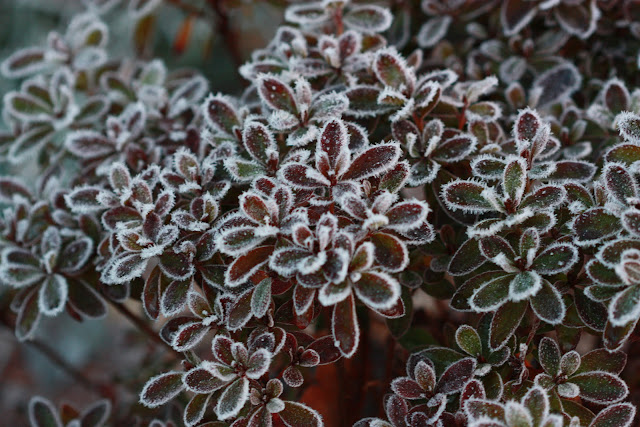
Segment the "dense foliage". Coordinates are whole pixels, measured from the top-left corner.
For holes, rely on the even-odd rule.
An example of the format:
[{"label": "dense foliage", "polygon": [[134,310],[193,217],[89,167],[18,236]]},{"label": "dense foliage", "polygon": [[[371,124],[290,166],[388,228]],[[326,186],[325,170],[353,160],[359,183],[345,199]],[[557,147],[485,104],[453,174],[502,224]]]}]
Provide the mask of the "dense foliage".
[{"label": "dense foliage", "polygon": [[[322,414],[299,398],[322,365],[338,364],[372,348],[361,343],[384,318],[392,341],[388,367],[399,361],[404,368],[381,387],[386,394],[362,420],[339,420],[359,427],[480,426],[631,426],[637,409],[627,401],[630,387],[619,377],[627,361],[625,350],[640,318],[640,175],[639,2],[631,0],[461,0],[375,3],[335,0],[293,3],[284,9],[285,25],[238,70],[248,85],[240,97],[210,93],[208,80],[194,70],[169,71],[159,59],[121,57],[109,48],[109,29],[102,18],[126,7],[117,0],[85,0],[87,11],[72,18],[65,33],[51,32],[42,45],[18,50],[1,63],[3,76],[21,81],[19,88],[4,95],[1,155],[18,173],[0,178],[0,200],[5,204],[1,224],[0,279],[18,340],[32,340],[42,319],[67,313],[78,320],[105,317],[110,306],[124,310],[140,301],[145,318],[162,326],[155,338],[165,343],[163,367],[138,390],[140,404],[156,409],[176,398],[181,419],[115,401],[113,412],[132,425],[323,426]],[[115,424],[109,401],[100,401],[81,411],[57,407],[37,396],[28,407],[33,426]],[[132,19],[143,19],[163,5],[158,0],[129,3]],[[418,303],[425,300],[448,308],[443,320]]]}]

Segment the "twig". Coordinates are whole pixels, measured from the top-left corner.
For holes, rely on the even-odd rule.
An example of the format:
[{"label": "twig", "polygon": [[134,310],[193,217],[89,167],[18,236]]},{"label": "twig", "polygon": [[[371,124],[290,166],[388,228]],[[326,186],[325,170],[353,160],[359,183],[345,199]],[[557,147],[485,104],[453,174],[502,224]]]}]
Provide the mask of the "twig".
[{"label": "twig", "polygon": [[[34,339],[23,343],[39,352],[49,360],[53,364],[75,381],[87,389],[101,396],[114,400],[114,394],[110,386],[92,380],[82,373],[65,360],[56,350],[45,343],[36,339]],[[11,331],[13,336],[13,331],[15,327],[14,323],[5,316],[3,316],[0,323]]]},{"label": "twig", "polygon": [[222,38],[237,68],[243,64],[243,59],[240,53],[238,38],[232,29],[229,20],[227,12],[221,4],[222,0],[208,0],[208,2],[214,11],[217,18],[217,30]]},{"label": "twig", "polygon": [[154,341],[159,344],[170,350],[173,355],[180,359],[184,358],[182,354],[174,349],[167,343],[142,319],[137,316],[133,313],[125,306],[121,303],[110,301],[113,307],[117,310],[135,325],[137,328]]}]

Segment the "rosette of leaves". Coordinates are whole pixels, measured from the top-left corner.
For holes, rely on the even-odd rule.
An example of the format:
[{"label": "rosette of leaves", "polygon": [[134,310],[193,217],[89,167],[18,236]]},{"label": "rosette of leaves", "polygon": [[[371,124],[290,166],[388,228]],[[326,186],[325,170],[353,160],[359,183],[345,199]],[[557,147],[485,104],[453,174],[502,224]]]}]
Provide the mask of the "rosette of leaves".
[{"label": "rosette of leaves", "polygon": [[75,87],[76,83],[76,75],[68,68],[59,68],[47,79],[31,79],[23,82],[20,90],[6,93],[3,98],[4,102],[4,113],[8,123],[15,131],[16,141],[7,148],[7,159],[13,163],[20,163],[25,161],[29,155],[39,156],[42,152],[51,155],[59,155],[60,147],[63,142],[67,128],[72,125],[79,126],[95,126],[108,109],[108,103],[100,97],[90,97],[80,104],[76,99]]},{"label": "rosette of leaves", "polygon": [[[354,355],[358,345],[360,331],[357,320],[354,293],[364,304],[380,313],[395,317],[404,312],[404,307],[400,299],[400,285],[397,280],[377,265],[376,249],[372,242],[364,242],[355,248],[355,236],[339,230],[336,217],[326,213],[318,222],[316,230],[318,242],[306,226],[300,225],[293,230],[294,245],[281,247],[273,254],[269,262],[270,268],[284,276],[296,275],[298,283],[294,290],[294,310],[300,317],[313,308],[313,303],[316,298],[322,305],[334,308],[331,321],[332,333],[336,345],[344,356],[349,357]],[[403,243],[393,236],[380,233],[379,240],[385,250],[399,246],[399,253],[384,252],[382,255],[400,256],[399,270],[406,264],[407,253]]]},{"label": "rosette of leaves", "polygon": [[317,412],[306,405],[293,401],[287,401],[280,399],[283,391],[283,385],[281,381],[277,379],[272,379],[267,382],[266,386],[260,389],[256,388],[251,388],[250,401],[254,408],[245,418],[240,419],[232,424],[233,427],[239,427],[259,425],[262,426],[272,426],[274,414],[278,414],[278,419],[288,426],[304,426],[319,427],[323,425],[321,416]]},{"label": "rosette of leaves", "polygon": [[[567,192],[560,183],[579,183],[591,179],[597,169],[591,163],[577,160],[553,161],[543,160],[559,149],[559,142],[550,136],[550,126],[543,123],[535,111],[527,109],[520,112],[514,127],[514,137],[512,148],[517,154],[508,154],[503,158],[491,155],[477,157],[470,163],[475,176],[484,180],[480,181],[472,179],[451,181],[442,187],[441,198],[449,209],[476,214],[485,214],[492,213],[495,217],[481,220],[469,227],[468,232],[473,236],[488,236],[516,226],[520,228],[535,227],[541,234],[549,231],[557,222],[555,212],[566,200]],[[497,182],[494,186],[486,182]]]},{"label": "rosette of leaves", "polygon": [[456,411],[454,404],[447,404],[447,411],[440,412],[437,417],[433,415],[433,410],[427,405],[419,403],[413,406],[406,400],[395,394],[389,394],[385,395],[383,404],[388,421],[377,418],[366,418],[357,422],[353,427],[403,427],[442,426],[456,425],[463,421],[465,416],[463,409],[466,401],[473,398],[485,398],[486,396],[483,384],[475,379],[472,379],[466,382],[459,393],[459,405]]},{"label": "rosette of leaves", "polygon": [[535,427],[560,427],[564,425],[562,414],[551,413],[549,397],[546,391],[540,387],[536,386],[530,388],[520,401],[510,400],[504,403],[485,399],[470,399],[465,402],[465,412],[467,416],[469,426],[480,427],[498,426],[513,427],[525,425]]},{"label": "rosette of leaves", "polygon": [[472,134],[458,131],[457,129],[445,128],[443,122],[436,118],[423,124],[422,131],[414,122],[407,120],[396,121],[392,125],[393,137],[404,143],[408,155],[418,160],[411,167],[411,174],[407,183],[411,186],[417,186],[433,182],[441,168],[446,165],[453,164],[466,160],[475,150],[477,146],[477,138]]},{"label": "rosette of leaves", "polygon": [[300,161],[293,161],[283,164],[278,173],[278,177],[282,183],[287,185],[296,190],[317,190],[326,189],[329,194],[324,194],[327,199],[336,199],[343,194],[348,193],[358,194],[361,190],[359,185],[363,180],[381,175],[395,167],[401,155],[401,150],[397,142],[388,142],[370,146],[366,144],[358,150],[351,150],[350,145],[351,137],[348,126],[341,120],[335,119],[326,123],[317,139],[315,152],[314,167]]},{"label": "rosette of leaves", "polygon": [[[90,317],[100,317],[107,312],[104,303],[93,288],[81,278],[80,274],[94,252],[94,243],[90,238],[79,233],[71,231],[67,233],[55,226],[48,226],[44,232],[38,244],[28,247],[11,245],[4,248],[0,256],[0,279],[5,285],[21,290],[12,300],[12,307],[18,314],[15,331],[18,339],[25,340],[33,337],[41,316],[54,316],[62,312],[68,304]],[[83,310],[87,305],[89,309]]]},{"label": "rosette of leaves", "polygon": [[[464,358],[449,365],[438,377],[431,361],[425,357],[415,359],[408,365],[407,372],[408,376],[394,379],[391,384],[391,388],[396,395],[406,400],[424,402],[418,410],[412,407],[411,425],[428,425],[435,424],[438,419],[442,417],[448,402],[448,396],[459,393],[467,382],[473,377],[476,366],[475,360],[471,358]],[[413,366],[413,370],[409,370],[409,366]]]},{"label": "rosette of leaves", "polygon": [[[554,340],[545,336],[538,345],[538,360],[544,371],[535,377],[535,384],[550,392],[559,396],[563,402],[567,399],[573,399],[577,397],[584,401],[596,403],[602,405],[608,405],[619,402],[628,395],[628,386],[618,377],[626,363],[626,354],[620,351],[612,352],[602,349],[596,349],[582,356],[574,350],[562,354],[558,345]],[[571,406],[566,409],[570,410]]]},{"label": "rosette of leaves", "polygon": [[[160,332],[160,336],[177,351],[187,351],[197,346],[205,337],[209,331],[225,328],[229,317],[230,306],[234,299],[232,295],[225,294],[215,289],[211,284],[204,282],[201,286],[203,294],[189,288],[186,298],[187,306],[192,316],[183,315],[171,318],[163,327]],[[155,268],[149,275],[145,282],[143,293],[143,305],[147,314],[151,318],[156,319],[162,310],[160,306],[170,304],[157,299],[160,295],[171,300],[172,292],[181,292],[183,289],[164,291],[157,289],[160,285],[163,285],[159,269]]]},{"label": "rosette of leaves", "polygon": [[[269,126],[276,132],[287,134],[287,145],[297,147],[305,146],[318,137],[319,125],[328,120],[341,117],[348,108],[349,100],[343,93],[333,92],[314,95],[310,83],[304,78],[295,79],[295,86],[293,90],[279,78],[273,75],[260,74],[257,78],[256,85],[258,93],[264,104],[268,106],[271,112],[268,117]],[[356,126],[352,124],[352,128]]]},{"label": "rosette of leaves", "polygon": [[343,26],[350,29],[366,33],[379,33],[384,31],[391,25],[392,15],[387,8],[375,5],[353,3],[349,0],[325,0],[309,2],[303,4],[289,6],[285,12],[285,20],[312,30],[316,28],[320,29],[326,26],[336,26],[338,30],[334,32],[340,33]]},{"label": "rosette of leaves", "polygon": [[534,37],[515,36],[505,40],[495,38],[486,40],[481,43],[477,51],[468,56],[468,65],[478,73],[485,72],[481,70],[487,67],[486,61],[489,61],[490,67],[500,78],[500,83],[509,85],[513,84],[523,87],[519,84],[523,77],[532,73],[542,72],[548,66],[557,62],[553,55],[565,45],[570,37],[563,30],[549,29]]},{"label": "rosette of leaves", "polygon": [[510,350],[507,346],[503,346],[496,350],[492,350],[489,343],[490,325],[490,316],[484,316],[480,321],[478,329],[468,325],[463,325],[458,328],[455,333],[455,341],[457,346],[467,355],[476,359],[477,368],[473,374],[477,377],[483,377],[493,370],[503,365],[507,360],[510,355]]},{"label": "rosette of leaves", "polygon": [[[479,248],[478,261],[483,262],[482,257],[499,266],[501,270],[486,271],[471,277],[457,290],[452,301],[452,307],[459,310],[481,312],[494,312],[489,335],[490,348],[497,349],[506,343],[519,325],[529,306],[538,318],[553,325],[560,324],[564,318],[566,311],[566,306],[558,289],[546,279],[568,272],[578,259],[578,250],[570,243],[554,243],[545,245],[534,228],[528,228],[520,237],[517,252],[506,239],[498,236],[484,237],[475,242],[471,239],[465,246],[473,248],[477,243]],[[460,257],[467,252],[468,248],[460,248]],[[457,263],[455,256],[451,264]]]},{"label": "rosette of leaves", "polygon": [[383,85],[381,90],[378,85],[354,85],[345,93],[350,101],[349,114],[359,117],[370,117],[393,112],[389,119],[393,122],[408,118],[414,118],[420,125],[425,118],[438,104],[442,91],[455,81],[455,76],[447,75],[448,79],[442,79],[442,72],[432,72],[418,78],[414,68],[420,65],[419,60],[411,67],[395,48],[390,47],[377,50],[373,56],[371,66],[379,85]]},{"label": "rosette of leaves", "polygon": [[36,46],[22,49],[17,51],[4,60],[0,66],[0,72],[8,78],[20,78],[38,74],[47,74],[68,64],[75,71],[87,71],[97,68],[106,62],[108,56],[105,50],[109,34],[108,28],[94,13],[83,13],[75,15],[68,25],[65,35],[55,32],[49,33],[46,47]]},{"label": "rosette of leaves", "polygon": [[553,16],[553,20],[558,23],[563,30],[569,34],[585,39],[592,35],[596,29],[601,13],[595,0],[582,1],[578,2],[567,0],[506,0],[503,4],[501,10],[501,21],[505,35],[511,35],[521,32],[535,17],[543,14]]},{"label": "rosette of leaves", "polygon": [[100,400],[93,403],[81,411],[78,410],[71,405],[65,404],[62,408],[58,409],[48,400],[39,396],[33,396],[29,402],[28,412],[29,418],[29,422],[32,427],[104,427],[111,415],[111,402],[106,399]]},{"label": "rosette of leaves", "polygon": [[184,416],[185,424],[190,426],[198,423],[202,418],[208,405],[214,406],[214,411],[218,419],[225,420],[236,417],[248,401],[251,384],[259,379],[268,371],[273,355],[277,350],[275,337],[267,332],[265,336],[253,337],[248,346],[241,342],[236,342],[224,335],[216,335],[212,342],[213,361],[205,360],[186,372],[168,372],[152,378],[147,382],[140,395],[140,402],[149,407],[156,407],[164,404],[175,397],[185,389],[195,394],[185,409]]}]

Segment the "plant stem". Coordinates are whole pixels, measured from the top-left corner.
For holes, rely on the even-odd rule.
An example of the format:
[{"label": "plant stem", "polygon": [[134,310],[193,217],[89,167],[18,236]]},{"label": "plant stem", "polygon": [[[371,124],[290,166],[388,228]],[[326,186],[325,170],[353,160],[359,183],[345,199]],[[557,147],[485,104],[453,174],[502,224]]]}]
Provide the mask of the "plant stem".
[{"label": "plant stem", "polygon": [[222,5],[222,0],[208,0],[208,2],[212,8],[217,18],[217,31],[223,39],[225,45],[237,67],[241,66],[243,62],[239,47],[238,38],[230,25],[228,13]]},{"label": "plant stem", "polygon": [[[53,364],[75,381],[87,389],[103,397],[114,400],[115,396],[111,387],[105,384],[93,381],[69,363],[53,348],[46,343],[33,338],[32,340],[22,343],[34,349],[43,355]],[[15,327],[14,322],[10,320],[7,316],[3,316],[0,320],[0,324],[8,329],[13,333]]]},{"label": "plant stem", "polygon": [[174,349],[168,344],[142,319],[129,310],[128,308],[121,303],[110,301],[113,307],[123,315],[130,321],[142,332],[154,341],[159,344],[170,350],[172,354],[176,356],[177,358],[182,359],[183,355],[179,352]]}]

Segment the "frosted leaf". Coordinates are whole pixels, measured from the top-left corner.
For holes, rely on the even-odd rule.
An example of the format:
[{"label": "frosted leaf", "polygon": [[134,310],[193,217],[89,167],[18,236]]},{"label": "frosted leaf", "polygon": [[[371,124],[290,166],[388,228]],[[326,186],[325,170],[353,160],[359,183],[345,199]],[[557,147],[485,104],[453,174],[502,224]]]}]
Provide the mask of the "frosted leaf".
[{"label": "frosted leaf", "polygon": [[391,26],[393,16],[390,11],[386,8],[374,5],[359,5],[350,8],[348,12],[344,14],[344,22],[346,26],[352,29],[366,33],[377,33],[385,31]]},{"label": "frosted leaf", "polygon": [[216,416],[221,420],[229,419],[237,415],[248,399],[249,395],[249,381],[245,378],[238,378],[238,379],[226,387],[220,396],[215,409]]},{"label": "frosted leaf", "polygon": [[63,425],[60,419],[58,411],[49,401],[39,396],[33,396],[29,402],[28,413],[30,425],[33,426],[62,427]]},{"label": "frosted leaf", "polygon": [[445,15],[441,16],[433,17],[426,22],[421,28],[416,39],[420,47],[431,47],[437,44],[446,34],[452,20],[451,16]]},{"label": "frosted leaf", "polygon": [[160,406],[164,404],[178,395],[182,391],[184,387],[182,379],[184,373],[172,371],[167,373],[161,374],[148,380],[140,394],[139,399],[141,404],[152,408]]},{"label": "frosted leaf", "polygon": [[21,78],[44,71],[53,65],[53,64],[48,61],[47,53],[44,49],[37,47],[31,47],[18,50],[12,54],[0,64],[0,72],[7,78]]},{"label": "frosted leaf", "polygon": [[537,77],[533,83],[531,94],[535,93],[535,104],[539,107],[544,107],[554,103],[561,102],[579,89],[582,83],[582,78],[578,69],[571,63],[565,62],[546,71]]},{"label": "frosted leaf", "polygon": [[634,144],[640,145],[640,116],[634,113],[630,112],[622,112],[615,117],[614,128],[618,129],[620,134],[625,140]]},{"label": "frosted leaf", "polygon": [[54,316],[62,312],[67,301],[68,291],[68,286],[67,281],[62,275],[54,274],[49,276],[41,283],[39,290],[38,304],[40,312],[44,315],[49,316]]}]

